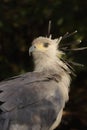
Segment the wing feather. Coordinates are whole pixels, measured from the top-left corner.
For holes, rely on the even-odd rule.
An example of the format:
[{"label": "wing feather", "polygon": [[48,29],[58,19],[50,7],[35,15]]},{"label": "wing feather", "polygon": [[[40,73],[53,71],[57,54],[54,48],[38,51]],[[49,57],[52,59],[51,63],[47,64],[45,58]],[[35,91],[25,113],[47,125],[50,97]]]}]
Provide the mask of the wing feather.
[{"label": "wing feather", "polygon": [[[28,73],[24,75],[21,75],[15,78],[15,77],[7,81],[2,82],[0,85],[0,91],[2,91],[0,94],[0,102],[4,102],[3,103],[0,107],[0,108],[3,112],[2,113],[3,116],[7,121],[10,117],[10,120],[12,120],[18,124],[26,124],[28,128],[31,128],[31,123],[33,128],[34,127],[39,126],[41,130],[48,129],[56,119],[58,114],[63,106],[63,98],[60,90],[58,86],[58,81],[57,81],[55,76],[41,73],[34,72],[32,73]],[[22,128],[20,126],[19,130]],[[37,130],[36,128],[35,130]],[[5,114],[7,115],[4,115]]]}]

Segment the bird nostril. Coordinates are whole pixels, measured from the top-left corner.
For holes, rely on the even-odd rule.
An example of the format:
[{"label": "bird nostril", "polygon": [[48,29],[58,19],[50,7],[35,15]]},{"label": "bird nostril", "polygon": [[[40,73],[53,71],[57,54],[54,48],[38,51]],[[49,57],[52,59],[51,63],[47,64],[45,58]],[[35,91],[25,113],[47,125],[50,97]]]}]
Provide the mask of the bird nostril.
[{"label": "bird nostril", "polygon": [[36,48],[36,46],[33,47]]},{"label": "bird nostril", "polygon": [[32,45],[29,49],[29,55],[31,55],[31,53],[35,50],[36,46],[34,45]]}]

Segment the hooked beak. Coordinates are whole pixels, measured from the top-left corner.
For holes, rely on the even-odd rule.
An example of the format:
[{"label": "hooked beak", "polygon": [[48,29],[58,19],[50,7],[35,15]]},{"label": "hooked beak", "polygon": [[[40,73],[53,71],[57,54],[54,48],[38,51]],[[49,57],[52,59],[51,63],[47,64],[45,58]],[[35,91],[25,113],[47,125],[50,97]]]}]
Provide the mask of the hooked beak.
[{"label": "hooked beak", "polygon": [[29,49],[29,57],[34,50],[35,50],[35,46],[33,44]]}]

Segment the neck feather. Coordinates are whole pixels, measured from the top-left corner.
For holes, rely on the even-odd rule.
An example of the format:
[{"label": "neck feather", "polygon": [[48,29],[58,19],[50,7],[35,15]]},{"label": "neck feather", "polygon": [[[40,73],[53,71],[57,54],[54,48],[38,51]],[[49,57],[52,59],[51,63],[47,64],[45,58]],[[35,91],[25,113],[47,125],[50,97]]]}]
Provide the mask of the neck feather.
[{"label": "neck feather", "polygon": [[41,72],[45,71],[46,72],[50,72],[50,70],[61,76],[61,79],[59,83],[58,84],[58,85],[63,93],[63,95],[66,102],[68,99],[68,95],[70,83],[71,80],[69,72],[70,72],[69,69],[65,63],[64,63],[59,59],[57,58],[59,57],[51,58],[46,56],[45,58],[45,56],[43,57],[39,55],[39,57],[34,57],[35,64],[35,68],[34,71]]},{"label": "neck feather", "polygon": [[59,71],[66,70],[68,73],[70,71],[66,64],[62,61],[56,56],[54,56],[52,57],[53,56],[49,57],[51,56],[45,55],[44,56],[39,54],[40,55],[36,55],[32,56],[34,57],[34,62],[35,66],[34,71],[40,72],[50,70],[58,71],[59,74]]}]

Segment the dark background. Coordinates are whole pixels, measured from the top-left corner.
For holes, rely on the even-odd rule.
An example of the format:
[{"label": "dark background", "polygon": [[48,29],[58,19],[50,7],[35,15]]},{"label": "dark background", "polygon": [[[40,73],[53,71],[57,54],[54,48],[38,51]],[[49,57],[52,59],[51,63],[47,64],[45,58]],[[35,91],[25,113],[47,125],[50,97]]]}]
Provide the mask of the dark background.
[{"label": "dark background", "polygon": [[[82,41],[83,42],[79,45],[82,46],[80,47],[87,46],[87,0],[71,0],[73,1],[67,0],[42,0],[44,1],[38,0],[0,0],[0,80],[6,79],[6,78],[33,70],[33,66],[32,57],[29,57],[28,53],[28,49],[33,39],[41,35],[42,36],[46,36],[47,34],[48,22],[50,20],[52,21],[52,25],[51,32],[53,36],[53,38],[56,38],[60,36],[65,34],[66,32],[70,32],[70,33],[78,29],[78,33],[68,39],[77,41],[81,39]],[[73,78],[70,91],[70,99],[66,106],[63,117],[62,121],[59,127],[59,130],[87,130],[87,50],[82,50],[84,51],[71,52],[67,53],[69,59],[74,60],[74,61],[84,65],[84,67],[78,67],[74,66],[75,72],[77,76]],[[71,47],[76,46],[74,43]]]}]

